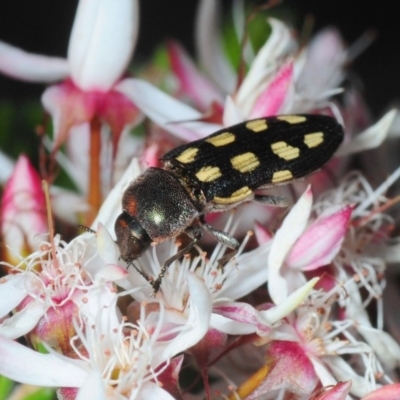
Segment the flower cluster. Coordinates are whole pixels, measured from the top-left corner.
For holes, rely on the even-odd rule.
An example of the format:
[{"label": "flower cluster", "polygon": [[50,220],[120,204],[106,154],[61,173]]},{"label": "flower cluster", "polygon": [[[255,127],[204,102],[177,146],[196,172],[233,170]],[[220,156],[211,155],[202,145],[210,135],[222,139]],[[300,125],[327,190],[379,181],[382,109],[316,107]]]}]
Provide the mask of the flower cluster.
[{"label": "flower cluster", "polygon": [[[396,339],[396,310],[391,306],[398,290],[393,277],[400,259],[397,218],[390,208],[398,202],[395,190],[400,168],[385,171],[375,187],[367,178],[375,166],[366,165],[364,171],[351,170],[353,154],[372,149],[382,152],[396,135],[397,111],[392,108],[375,124],[345,68],[353,56],[336,29],[330,28],[318,33],[301,47],[293,29],[280,20],[259,14],[269,35],[259,32],[265,42],[257,49],[248,41],[250,20],[242,2],[233,2],[234,32],[240,66],[235,66],[225,53],[218,14],[219,0],[200,0],[196,28],[198,58],[195,62],[176,41],[167,43],[161,50],[169,61],[169,68],[154,76],[157,65],[128,70],[138,35],[139,0],[79,0],[66,59],[31,54],[0,41],[0,72],[16,79],[50,84],[41,99],[44,110],[51,116],[52,126],[43,126],[40,175],[24,153],[15,162],[0,149],[0,180],[3,187],[0,211],[1,252],[0,299],[0,392],[15,398],[52,398],[39,387],[53,388],[59,399],[251,399],[375,400],[400,398],[400,345]],[[206,215],[203,226],[227,232],[217,244],[205,238],[193,246],[189,254],[178,253],[187,244],[183,235],[157,240],[134,262],[123,262],[115,235],[115,222],[121,211],[123,193],[147,167],[160,167],[159,158],[174,146],[202,138],[218,130],[248,120],[280,114],[328,114],[344,127],[345,140],[323,170],[289,185],[270,190],[293,204],[284,210],[265,205],[245,204],[227,212]],[[61,168],[74,184],[75,191],[53,181]],[[158,291],[151,287],[167,260],[172,258]],[[226,237],[234,237],[241,242],[233,257],[226,256],[231,246]],[[130,226],[132,244],[137,243],[136,228]],[[77,231],[80,223],[88,227],[84,233]],[[131,132],[144,131],[142,137]]]}]

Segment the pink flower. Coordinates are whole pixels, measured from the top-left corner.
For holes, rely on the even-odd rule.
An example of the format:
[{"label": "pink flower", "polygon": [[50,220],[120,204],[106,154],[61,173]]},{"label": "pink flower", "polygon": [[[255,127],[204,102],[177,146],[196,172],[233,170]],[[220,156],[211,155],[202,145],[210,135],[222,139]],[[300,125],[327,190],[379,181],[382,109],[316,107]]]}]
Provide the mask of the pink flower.
[{"label": "pink flower", "polygon": [[0,212],[1,230],[5,246],[5,259],[10,263],[20,263],[21,257],[25,257],[31,252],[37,250],[38,244],[35,239],[36,235],[48,232],[46,213],[45,199],[40,178],[38,174],[34,169],[25,155],[21,155],[18,160],[14,168],[12,175],[5,186],[2,198]]},{"label": "pink flower", "polygon": [[268,261],[269,275],[268,283],[270,295],[277,305],[295,288],[304,283],[304,278],[301,272],[315,269],[330,264],[339,251],[347,231],[347,227],[351,217],[352,207],[348,205],[340,207],[332,207],[316,219],[311,225],[307,226],[311,211],[312,201],[312,195],[310,187],[308,188],[288,214],[274,237]]},{"label": "pink flower", "polygon": [[[106,293],[114,290],[111,282],[121,279],[126,276],[126,270],[117,266],[105,263],[97,253],[97,249],[102,246],[106,232],[100,227],[97,234],[98,240],[90,239],[84,236],[76,238],[68,244],[63,241],[57,236],[51,241],[41,240],[38,244],[38,250],[25,257],[19,255],[19,263],[15,266],[4,263],[10,270],[10,274],[0,279],[0,297],[3,299],[0,306],[0,316],[2,322],[0,326],[0,336],[13,339],[29,333],[31,341],[36,345],[43,341],[51,343],[53,347],[62,349],[64,353],[70,346],[70,337],[73,332],[72,322],[79,310],[86,301],[88,296],[87,292],[91,289]],[[11,311],[13,316],[7,316]]]},{"label": "pink flower", "polygon": [[[129,129],[140,121],[141,114],[133,102],[117,89],[116,85],[123,80],[123,75],[131,58],[136,42],[138,27],[138,0],[120,0],[117,4],[109,0],[80,0],[69,42],[68,59],[59,59],[26,53],[5,43],[0,42],[0,71],[17,79],[39,82],[63,81],[46,89],[42,97],[43,106],[52,115],[54,128],[53,157],[59,148],[68,138],[68,152],[71,162],[68,172],[76,182],[78,187],[84,194],[88,193],[88,202],[92,209],[92,215],[87,218],[90,222],[98,210],[102,199],[108,192],[114,181],[114,167],[121,137],[128,136]],[[125,153],[128,147],[131,158],[137,146],[127,137],[120,161],[126,158]],[[111,131],[111,140],[105,134],[107,130]],[[58,155],[59,163],[62,157]]]}]

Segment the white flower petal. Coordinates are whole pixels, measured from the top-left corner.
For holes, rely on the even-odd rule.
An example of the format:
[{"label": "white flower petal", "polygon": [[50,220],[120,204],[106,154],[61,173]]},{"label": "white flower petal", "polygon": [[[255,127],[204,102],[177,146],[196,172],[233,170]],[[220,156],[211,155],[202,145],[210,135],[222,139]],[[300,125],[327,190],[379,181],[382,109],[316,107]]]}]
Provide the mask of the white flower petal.
[{"label": "white flower petal", "polygon": [[15,162],[8,156],[2,152],[0,150],[0,184],[4,184],[10,177],[14,168]]},{"label": "white flower petal", "polygon": [[224,267],[232,269],[229,274],[218,294],[218,298],[238,299],[248,294],[268,280],[268,257],[271,247],[271,243],[267,243],[262,245],[255,249],[239,256],[237,261],[234,259]]},{"label": "white flower petal", "polygon": [[26,306],[21,310],[17,312],[12,316],[4,320],[3,324],[0,325],[0,335],[6,338],[13,339],[19,338],[32,330],[36,326],[39,321],[44,315],[47,308],[42,302],[36,301],[32,301]]},{"label": "white flower petal", "polygon": [[365,377],[357,374],[351,367],[348,362],[341,357],[335,356],[329,356],[329,368],[332,372],[337,380],[338,381],[352,380],[352,385],[350,393],[358,397],[362,397],[368,394],[372,390],[376,389],[376,385],[372,386]]},{"label": "white flower petal", "polygon": [[62,58],[33,54],[23,51],[23,50],[0,41],[0,72],[16,79],[32,82],[36,82],[51,83],[66,78],[69,73],[68,61]]},{"label": "white flower petal", "polygon": [[196,24],[196,48],[200,64],[217,85],[226,93],[232,93],[235,87],[236,81],[235,73],[229,64],[224,52],[219,34],[219,0],[201,0],[197,11]]},{"label": "white flower petal", "polygon": [[310,215],[312,204],[312,193],[309,185],[306,190],[283,221],[282,225],[278,230],[273,240],[268,262],[269,274],[268,283],[268,287],[270,295],[275,304],[280,304],[287,296],[287,285],[286,281],[280,274],[280,269],[285,259],[293,245],[300,236],[306,227]]},{"label": "white flower petal", "polygon": [[212,299],[208,289],[202,280],[193,273],[188,273],[187,277],[190,297],[189,316],[186,322],[186,328],[173,339],[164,346],[164,349],[160,349],[154,357],[152,361],[153,365],[158,365],[191,347],[200,341],[206,333],[209,328],[212,306]]},{"label": "white flower petal", "polygon": [[136,79],[125,79],[117,85],[116,89],[127,97],[146,115],[154,122],[170,132],[186,141],[193,141],[204,137],[222,128],[221,125],[196,121],[202,119],[202,114],[189,106],[177,100],[148,83],[142,80]]},{"label": "white flower petal", "polygon": [[119,257],[119,253],[118,248],[115,242],[109,232],[100,221],[97,226],[96,235],[97,247],[100,255],[105,264],[112,264],[116,262]]},{"label": "white flower petal", "polygon": [[86,212],[90,210],[90,207],[85,199],[80,195],[74,192],[58,187],[52,185],[50,188],[51,201],[52,209],[55,215],[61,219],[69,223],[69,224],[74,223],[79,224],[79,215]]},{"label": "white flower petal", "polygon": [[106,394],[106,390],[102,376],[100,371],[95,370],[90,372],[88,378],[80,389],[76,398],[76,400],[85,400],[90,399],[103,400],[107,400]]},{"label": "white flower petal", "polygon": [[225,101],[225,105],[223,115],[223,125],[225,126],[229,126],[237,124],[242,122],[246,119],[245,118],[240,109],[237,105],[235,101],[232,97],[233,96],[228,95]]},{"label": "white flower petal", "polygon": [[55,356],[52,354],[41,354],[11,340],[0,336],[0,358],[2,361],[0,364],[0,374],[18,382],[39,386],[56,387],[81,387],[87,378],[87,373],[79,364],[78,360],[71,360],[67,362],[68,358]]},{"label": "white flower petal", "polygon": [[138,11],[138,0],[82,0],[79,3],[70,39],[68,54],[72,78],[81,89],[88,90],[93,89],[105,91],[109,90],[120,77],[130,61],[137,38],[139,9]]},{"label": "white flower petal", "polygon": [[400,365],[400,346],[395,339],[386,332],[380,329],[376,329],[370,326],[361,325],[357,325],[357,331],[365,338],[367,342],[372,348],[382,362],[385,367],[389,370],[393,370]]},{"label": "white flower petal", "polygon": [[256,327],[254,324],[239,322],[228,318],[222,315],[212,313],[210,323],[210,327],[227,334],[238,335],[242,335],[254,333],[256,331]]},{"label": "white flower petal", "polygon": [[375,148],[381,145],[388,135],[393,122],[397,113],[397,109],[393,109],[388,112],[376,123],[358,135],[349,143],[342,144],[336,154],[339,156],[344,156],[355,153]]},{"label": "white flower petal", "polygon": [[291,294],[278,305],[277,306],[265,311],[260,311],[260,314],[271,324],[275,323],[285,317],[300,305],[309,294],[317,282],[318,282],[319,278],[314,278]]},{"label": "white flower petal", "polygon": [[139,395],[135,398],[138,400],[156,399],[159,400],[174,400],[174,396],[173,398],[168,392],[164,390],[155,383],[153,382],[145,382],[141,387],[139,391]]},{"label": "white flower petal", "polygon": [[15,274],[6,278],[0,279],[0,319],[6,315],[19,305],[18,304],[27,296],[27,291],[24,285],[26,277],[26,275],[22,274]]}]

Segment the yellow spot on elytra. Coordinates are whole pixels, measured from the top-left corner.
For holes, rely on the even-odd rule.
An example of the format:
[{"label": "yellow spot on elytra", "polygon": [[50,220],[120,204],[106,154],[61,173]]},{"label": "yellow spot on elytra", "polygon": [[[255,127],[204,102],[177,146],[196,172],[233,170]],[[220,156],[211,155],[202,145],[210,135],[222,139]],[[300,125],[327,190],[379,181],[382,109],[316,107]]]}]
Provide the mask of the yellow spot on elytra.
[{"label": "yellow spot on elytra", "polygon": [[260,132],[265,130],[269,127],[268,126],[265,119],[258,119],[260,120],[255,120],[247,122],[245,126],[250,130],[251,130],[255,132]]},{"label": "yellow spot on elytra", "polygon": [[260,162],[255,154],[250,152],[248,152],[234,157],[230,159],[230,161],[233,167],[234,168],[239,171],[243,173],[252,171],[260,165]]},{"label": "yellow spot on elytra", "polygon": [[293,176],[292,173],[288,170],[282,170],[274,173],[272,179],[272,183],[276,183],[284,181],[289,180],[294,177]]},{"label": "yellow spot on elytra", "polygon": [[196,173],[196,177],[202,182],[210,182],[215,180],[222,176],[222,174],[219,168],[217,167],[207,166],[202,168]]},{"label": "yellow spot on elytra", "polygon": [[284,141],[281,141],[271,144],[271,148],[274,154],[278,155],[277,156],[286,160],[291,160],[299,157],[300,151],[300,149],[296,147],[293,147],[289,145],[285,142]]},{"label": "yellow spot on elytra", "polygon": [[224,132],[216,136],[206,139],[205,141],[211,144],[216,147],[219,147],[224,146],[231,143],[235,141],[235,135],[232,133],[228,132]]},{"label": "yellow spot on elytra", "polygon": [[225,204],[230,204],[238,202],[245,199],[246,198],[252,194],[252,190],[249,187],[245,186],[240,189],[232,193],[231,196],[225,198],[221,197],[214,197],[213,201],[216,203]]},{"label": "yellow spot on elytra", "polygon": [[278,116],[277,119],[283,121],[287,122],[290,124],[296,124],[304,122],[308,119],[307,118],[303,116],[295,115],[285,115],[281,116]]},{"label": "yellow spot on elytra", "polygon": [[304,135],[304,143],[310,148],[316,147],[323,143],[324,139],[323,136],[324,136],[323,132],[314,132],[316,133],[312,133]]},{"label": "yellow spot on elytra", "polygon": [[194,147],[184,150],[177,158],[176,156],[176,160],[180,162],[185,164],[190,163],[194,161],[197,154],[199,150],[198,148],[192,148]]}]

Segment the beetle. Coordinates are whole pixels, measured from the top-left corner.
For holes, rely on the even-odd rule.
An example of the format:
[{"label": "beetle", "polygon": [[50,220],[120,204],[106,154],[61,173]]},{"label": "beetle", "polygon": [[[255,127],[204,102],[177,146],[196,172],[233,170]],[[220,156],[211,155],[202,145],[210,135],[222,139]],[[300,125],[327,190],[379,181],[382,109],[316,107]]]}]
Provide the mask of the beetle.
[{"label": "beetle", "polygon": [[[225,211],[245,202],[255,201],[274,206],[288,206],[289,202],[282,197],[259,194],[257,190],[291,183],[321,168],[332,156],[343,139],[343,128],[334,118],[322,115],[297,114],[299,115],[281,115],[250,120],[218,131],[205,138],[174,148],[161,158],[165,168],[149,168],[130,184],[122,196],[122,211],[115,223],[116,240],[123,260],[136,269],[152,284],[154,296],[158,291],[168,266],[189,251],[203,237],[203,230],[234,251],[218,260],[222,266],[238,251],[239,243],[235,238],[224,232],[214,228],[205,221],[204,217],[208,212]],[[148,277],[134,265],[133,261],[142,255],[153,243],[157,244],[174,237],[184,232],[192,241],[163,263],[159,274],[156,278]]]}]

